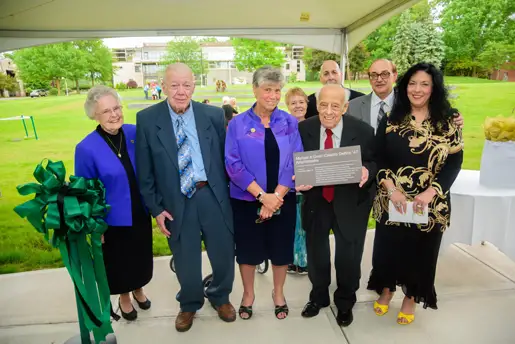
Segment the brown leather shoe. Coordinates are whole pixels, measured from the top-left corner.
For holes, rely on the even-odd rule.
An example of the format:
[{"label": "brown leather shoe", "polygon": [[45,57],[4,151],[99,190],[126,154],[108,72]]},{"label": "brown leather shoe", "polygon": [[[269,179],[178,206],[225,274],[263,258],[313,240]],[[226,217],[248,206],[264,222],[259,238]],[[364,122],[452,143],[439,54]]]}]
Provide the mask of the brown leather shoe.
[{"label": "brown leather shoe", "polygon": [[215,306],[213,303],[213,308],[217,311],[219,318],[226,322],[232,322],[236,320],[236,313],[235,309],[231,303],[227,303],[220,306]]},{"label": "brown leather shoe", "polygon": [[179,332],[185,332],[189,330],[192,326],[194,317],[196,313],[197,312],[184,312],[180,311],[177,317],[175,322],[176,330]]}]

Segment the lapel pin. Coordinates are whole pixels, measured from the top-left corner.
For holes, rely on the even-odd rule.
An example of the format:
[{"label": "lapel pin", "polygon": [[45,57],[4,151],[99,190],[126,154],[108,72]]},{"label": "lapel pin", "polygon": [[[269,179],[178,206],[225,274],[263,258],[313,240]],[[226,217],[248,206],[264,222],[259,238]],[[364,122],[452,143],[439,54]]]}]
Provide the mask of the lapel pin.
[{"label": "lapel pin", "polygon": [[134,140],[130,140],[131,143],[134,143]]},{"label": "lapel pin", "polygon": [[256,131],[255,128],[251,128],[250,132],[251,131],[253,133]]}]

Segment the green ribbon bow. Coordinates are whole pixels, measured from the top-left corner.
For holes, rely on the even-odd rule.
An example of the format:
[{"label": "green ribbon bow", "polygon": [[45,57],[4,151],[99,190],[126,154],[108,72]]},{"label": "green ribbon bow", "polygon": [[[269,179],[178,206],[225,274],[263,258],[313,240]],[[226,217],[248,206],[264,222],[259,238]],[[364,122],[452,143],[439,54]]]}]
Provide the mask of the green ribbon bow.
[{"label": "green ribbon bow", "polygon": [[53,162],[49,160],[46,169],[41,163],[37,165],[33,175],[38,183],[28,183],[17,186],[18,193],[25,196],[36,193],[33,199],[17,206],[13,209],[20,217],[25,218],[41,233],[49,240],[53,247],[59,248],[64,264],[72,279],[75,290],[81,338],[83,343],[90,343],[90,333],[92,330],[96,344],[105,341],[108,334],[113,332],[110,321],[110,294],[103,259],[101,237],[108,227],[103,219],[111,207],[105,203],[105,190],[101,181],[97,179],[87,179],[70,175],[70,182],[65,181],[66,171],[62,161]]}]

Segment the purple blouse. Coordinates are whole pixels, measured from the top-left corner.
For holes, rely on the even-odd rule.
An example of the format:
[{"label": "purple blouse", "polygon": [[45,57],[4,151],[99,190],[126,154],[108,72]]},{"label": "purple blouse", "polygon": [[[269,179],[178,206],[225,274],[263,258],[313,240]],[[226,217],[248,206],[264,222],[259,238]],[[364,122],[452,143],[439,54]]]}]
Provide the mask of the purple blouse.
[{"label": "purple blouse", "polygon": [[[251,201],[256,199],[246,190],[253,180],[265,191],[267,186],[265,148],[264,144],[265,136],[265,128],[261,123],[261,119],[253,111],[255,104],[250,109],[233,118],[229,123],[225,147],[225,166],[230,179],[230,197],[237,199]],[[302,142],[298,129],[298,122],[295,117],[277,108],[272,113],[269,125],[276,139],[280,152],[279,175],[278,184],[291,188],[290,192],[295,192],[292,178],[294,174],[293,152],[303,152]]]}]

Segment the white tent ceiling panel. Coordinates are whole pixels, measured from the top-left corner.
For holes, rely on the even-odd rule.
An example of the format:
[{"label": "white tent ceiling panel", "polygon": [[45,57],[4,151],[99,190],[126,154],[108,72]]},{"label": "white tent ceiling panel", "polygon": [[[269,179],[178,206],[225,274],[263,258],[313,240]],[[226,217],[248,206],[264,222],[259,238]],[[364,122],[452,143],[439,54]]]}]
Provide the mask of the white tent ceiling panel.
[{"label": "white tent ceiling panel", "polygon": [[150,4],[138,0],[90,0],[86,1],[72,0],[0,0],[0,52],[31,46],[75,39],[144,36],[236,36],[271,40],[308,46],[337,53],[341,53],[341,34],[347,30],[350,49],[376,28],[392,16],[417,2],[417,0],[363,0],[359,1],[351,0],[262,0],[254,2],[227,0],[154,0]]}]

